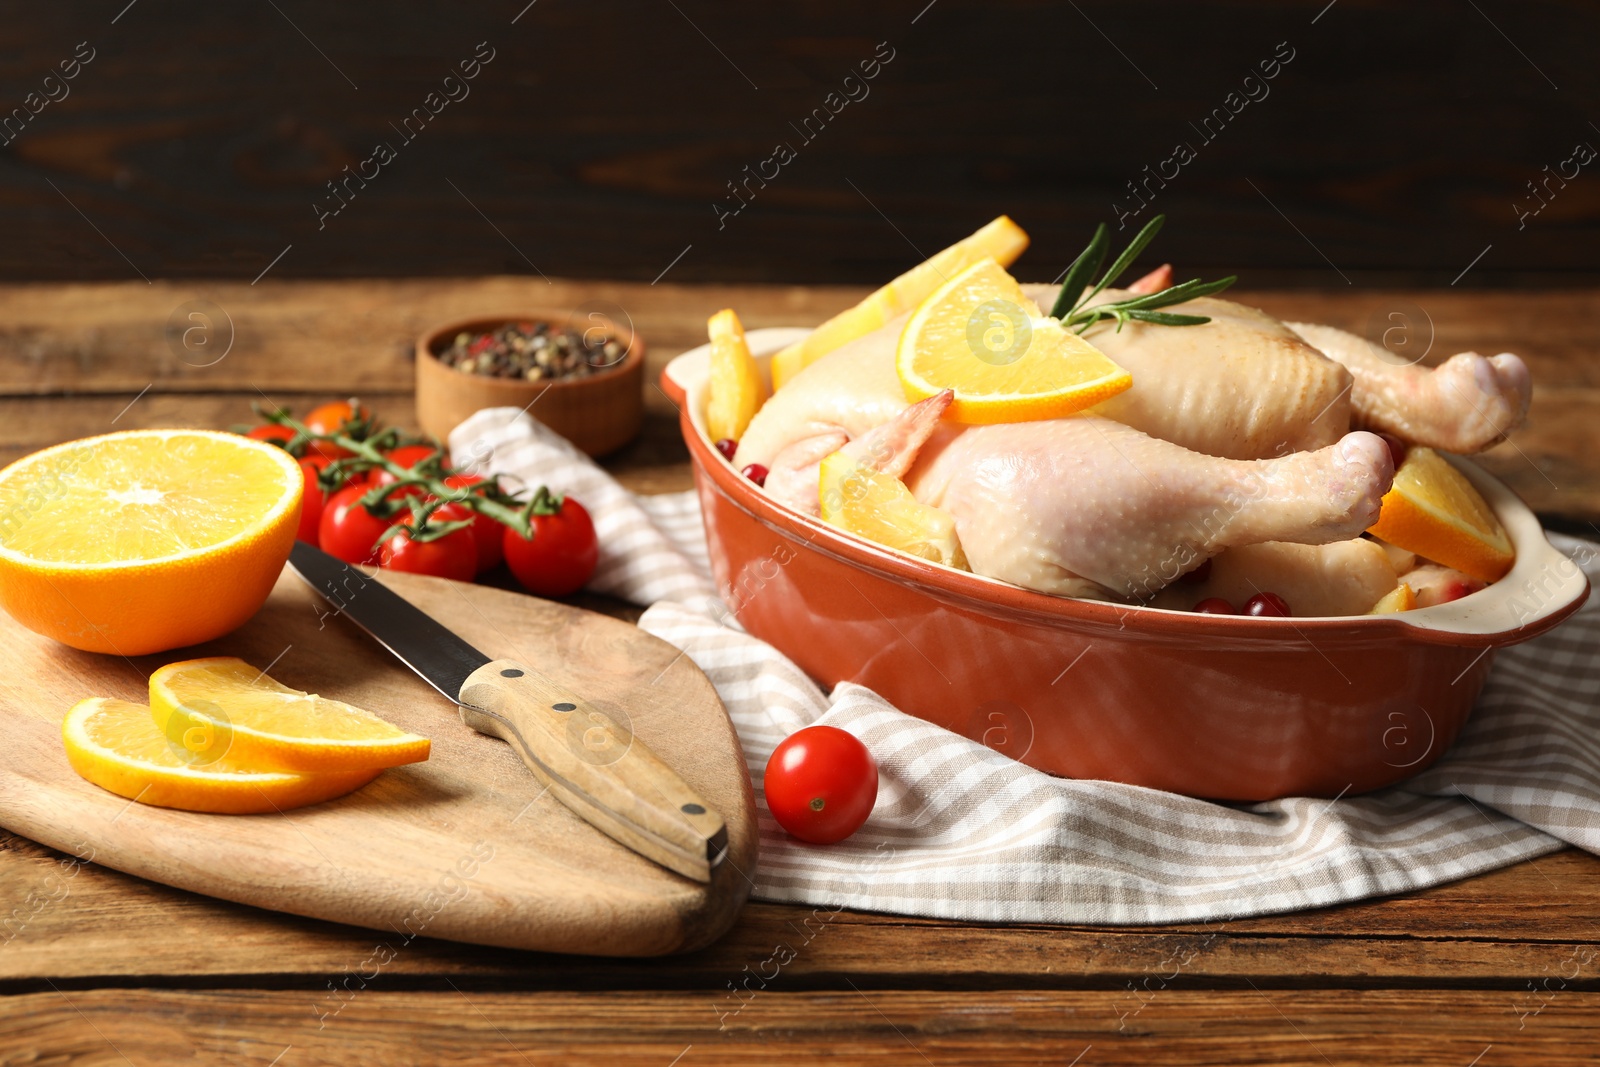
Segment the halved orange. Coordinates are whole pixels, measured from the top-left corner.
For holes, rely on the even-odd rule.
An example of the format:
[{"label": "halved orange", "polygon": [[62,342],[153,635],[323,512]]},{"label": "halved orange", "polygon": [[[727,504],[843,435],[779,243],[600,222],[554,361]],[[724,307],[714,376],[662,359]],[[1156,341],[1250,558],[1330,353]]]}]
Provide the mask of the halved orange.
[{"label": "halved orange", "polygon": [[707,427],[713,442],[724,438],[738,441],[766,397],[766,388],[747,344],[742,324],[733,310],[724,308],[708,320],[711,367],[707,413]]},{"label": "halved orange", "polygon": [[170,663],[154,672],[148,681],[153,721],[164,737],[182,737],[192,730],[207,738],[239,766],[305,773],[348,772],[379,769],[428,759],[431,745],[429,739],[403,730],[362,708],[286,687],[245,661],[232,657],[214,657]]},{"label": "halved orange", "polygon": [[1483,582],[1494,582],[1505,575],[1515,560],[1515,549],[1493,510],[1466,477],[1436,452],[1427,448],[1411,446],[1395,475],[1393,486],[1382,500],[1379,520],[1368,531],[1372,535],[1439,564],[1458,570]]},{"label": "halved orange", "polygon": [[920,400],[950,389],[955,394],[947,417],[967,424],[1027,421],[1063,417],[1088,408],[1131,387],[1132,375],[1055,319],[1046,316],[1024,294],[1020,286],[994,259],[984,259],[949,280],[918,307],[902,333],[897,352],[897,371],[908,399]]},{"label": "halved orange", "polygon": [[217,638],[245,622],[264,602],[284,564],[295,535],[304,478],[297,461],[282,449],[232,433],[178,429],[125,431],[66,443],[29,455],[0,471],[0,604],[23,626],[77,648],[133,656]]},{"label": "halved orange", "polygon": [[769,362],[773,387],[777,389],[815,360],[848,342],[872,332],[898,316],[912,310],[945,281],[985,256],[1008,267],[1029,245],[1029,236],[1008,217],[1003,214],[962,240],[946,248],[879,288],[859,303],[824,322],[803,339],[776,353]]},{"label": "halved orange", "polygon": [[63,721],[63,738],[69,763],[85,779],[109,791],[149,805],[203,812],[233,814],[269,813],[326,801],[363,787],[381,772],[377,769],[313,775],[255,770],[242,767],[228,754],[218,755],[185,747],[184,739],[170,739],[158,728],[146,706],[116,699],[94,698],[75,704]]}]

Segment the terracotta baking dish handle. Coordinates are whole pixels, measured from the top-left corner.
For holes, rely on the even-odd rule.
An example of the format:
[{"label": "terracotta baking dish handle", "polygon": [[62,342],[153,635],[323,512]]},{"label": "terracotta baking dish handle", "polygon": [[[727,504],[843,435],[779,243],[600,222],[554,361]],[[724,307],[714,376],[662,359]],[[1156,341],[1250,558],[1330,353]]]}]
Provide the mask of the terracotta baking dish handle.
[{"label": "terracotta baking dish handle", "polygon": [[[1424,632],[1423,640],[1497,647],[1517,643],[1548,630],[1576,611],[1588,599],[1589,583],[1579,566],[1549,542],[1537,517],[1510,489],[1469,461],[1452,456],[1445,457],[1473,483],[1500,518],[1517,552],[1515,564],[1505,577],[1477,594],[1443,605],[1406,612],[1392,617],[1397,622]],[[1457,635],[1461,640],[1452,642],[1447,635]]]}]

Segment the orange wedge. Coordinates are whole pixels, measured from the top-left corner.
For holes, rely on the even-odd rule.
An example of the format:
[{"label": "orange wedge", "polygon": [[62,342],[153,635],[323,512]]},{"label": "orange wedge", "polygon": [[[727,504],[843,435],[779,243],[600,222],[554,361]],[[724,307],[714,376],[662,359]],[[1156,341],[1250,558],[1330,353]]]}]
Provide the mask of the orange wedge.
[{"label": "orange wedge", "polygon": [[1393,486],[1382,500],[1380,518],[1368,532],[1389,543],[1484,582],[1494,582],[1506,574],[1516,557],[1506,532],[1489,505],[1465,477],[1435,450],[1412,446],[1396,473]]},{"label": "orange wedge", "polygon": [[926,560],[960,569],[969,569],[958,538],[953,518],[942,510],[917,501],[906,486],[895,477],[860,464],[840,451],[824,458],[820,466],[819,493],[822,520],[858,536]]},{"label": "orange wedge", "polygon": [[1020,285],[993,259],[984,259],[955,276],[930,295],[908,321],[897,350],[897,370],[908,399],[920,400],[950,389],[956,394],[947,417],[968,424],[1028,421],[1064,417],[1098,403],[1131,387],[1132,375],[1080,337],[1046,315],[1024,295]]},{"label": "orange wedge", "polygon": [[282,449],[235,434],[196,430],[137,430],[86,438],[33,453],[0,471],[0,605],[27,628],[80,649],[133,656],[216,638],[244,623],[265,600],[283,566],[295,535],[304,478],[297,461]]},{"label": "orange wedge", "polygon": [[168,738],[215,735],[227,757],[239,766],[299,773],[344,773],[375,770],[428,759],[430,740],[402,730],[364,709],[284,686],[242,660],[230,656],[176,662],[158,669],[149,680],[152,717],[159,732]]},{"label": "orange wedge", "polygon": [[707,426],[712,440],[739,439],[766,397],[766,390],[758,368],[749,350],[742,325],[734,311],[724,308],[708,320],[708,332],[711,344],[711,371],[707,412]]},{"label": "orange wedge", "polygon": [[174,740],[163,734],[154,721],[149,707],[120,700],[96,698],[77,703],[63,721],[63,738],[69,763],[81,777],[111,792],[155,806],[224,814],[269,813],[326,801],[360,788],[381,772],[374,769],[315,775],[253,770],[241,766],[227,754],[217,754],[211,741],[195,743],[196,734]]},{"label": "orange wedge", "polygon": [[848,342],[869,333],[916,307],[945,281],[986,256],[1007,267],[1029,246],[1029,236],[1004,214],[977,231],[892,280],[859,303],[818,326],[810,335],[773,355],[770,366],[773,388],[777,389],[812,362]]},{"label": "orange wedge", "polygon": [[1367,614],[1374,615],[1402,612],[1412,610],[1417,607],[1417,601],[1414,593],[1409,585],[1402,583],[1378,601]]}]

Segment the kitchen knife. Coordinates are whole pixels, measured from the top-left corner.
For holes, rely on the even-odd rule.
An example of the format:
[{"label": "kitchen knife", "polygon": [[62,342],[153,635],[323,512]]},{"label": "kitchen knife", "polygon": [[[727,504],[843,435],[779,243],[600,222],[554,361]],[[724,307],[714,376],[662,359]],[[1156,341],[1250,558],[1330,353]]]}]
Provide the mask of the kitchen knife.
[{"label": "kitchen knife", "polygon": [[507,741],[554,796],[590,824],[634,852],[691,879],[706,883],[727,852],[727,833],[723,818],[628,729],[532,668],[510,659],[491,659],[371,576],[305,542],[296,540],[289,557],[294,570],[336,610],[380,642],[421,677],[458,706],[463,722],[474,730]]}]

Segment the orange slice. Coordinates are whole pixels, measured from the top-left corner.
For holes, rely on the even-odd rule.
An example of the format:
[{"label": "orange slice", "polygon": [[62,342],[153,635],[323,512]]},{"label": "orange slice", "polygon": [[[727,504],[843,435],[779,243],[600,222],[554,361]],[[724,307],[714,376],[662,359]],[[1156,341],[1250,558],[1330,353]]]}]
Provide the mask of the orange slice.
[{"label": "orange slice", "polygon": [[217,754],[211,743],[195,743],[195,735],[173,739],[164,735],[153,721],[149,707],[120,700],[95,697],[76,704],[63,720],[63,739],[69,763],[81,777],[111,792],[155,806],[205,812],[231,814],[270,813],[330,800],[359,788],[371,781],[381,771],[372,769],[314,776],[243,768],[227,754]]},{"label": "orange slice", "polygon": [[1505,575],[1514,561],[1515,551],[1505,531],[1489,505],[1465,477],[1435,450],[1413,446],[1397,471],[1391,491],[1383,497],[1379,521],[1367,531],[1389,543],[1484,582],[1494,582]]},{"label": "orange slice", "polygon": [[1401,612],[1415,609],[1417,605],[1415,594],[1409,585],[1402,583],[1378,601],[1367,614],[1376,615]]},{"label": "orange slice", "polygon": [[995,260],[986,259],[966,269],[936,290],[914,313],[900,338],[896,368],[907,397],[916,401],[950,389],[956,394],[947,417],[968,424],[1027,421],[1062,417],[1090,407],[1131,387],[1133,376],[1083,339],[1043,313]]},{"label": "orange slice", "polygon": [[819,494],[822,520],[858,536],[926,560],[964,570],[969,568],[957,535],[954,520],[948,513],[917,501],[906,486],[895,477],[860,464],[842,452],[834,452],[820,463]]},{"label": "orange slice", "polygon": [[707,412],[707,428],[713,441],[724,439],[738,440],[765,399],[766,390],[758,368],[749,350],[741,322],[732,309],[723,309],[709,319],[708,328],[711,345],[711,371]]},{"label": "orange slice", "polygon": [[303,773],[352,772],[374,770],[428,759],[430,740],[402,730],[364,709],[286,687],[242,660],[230,656],[175,662],[153,672],[149,684],[152,717],[159,732],[166,737],[213,734],[224,753],[239,766]]},{"label": "orange slice", "polygon": [[133,656],[216,638],[244,623],[264,602],[284,564],[295,535],[304,478],[297,461],[282,449],[235,434],[196,430],[135,430],[82,439],[31,454],[0,471],[0,604],[23,626],[77,648]]},{"label": "orange slice", "polygon": [[917,306],[945,281],[986,256],[1007,267],[1029,246],[1029,236],[1004,214],[972,234],[887,283],[858,304],[823,323],[808,336],[773,355],[769,366],[775,391],[812,362],[848,342],[870,333]]}]

